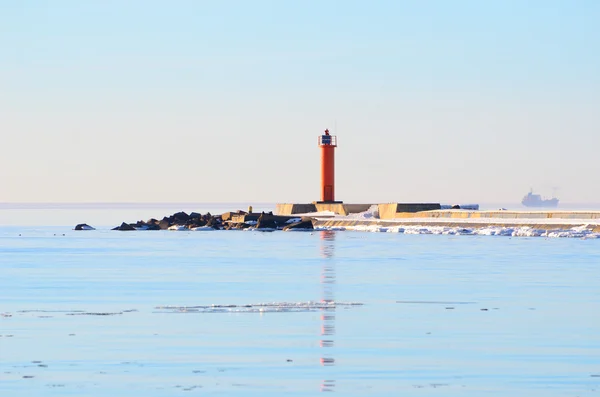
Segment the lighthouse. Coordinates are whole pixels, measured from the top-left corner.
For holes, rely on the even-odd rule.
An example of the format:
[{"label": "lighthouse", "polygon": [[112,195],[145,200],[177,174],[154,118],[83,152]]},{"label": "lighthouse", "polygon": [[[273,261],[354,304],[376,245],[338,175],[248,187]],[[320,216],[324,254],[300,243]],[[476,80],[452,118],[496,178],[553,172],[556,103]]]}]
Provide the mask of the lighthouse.
[{"label": "lighthouse", "polygon": [[321,150],[321,202],[327,203],[328,202],[335,202],[335,149],[337,146],[337,141],[336,136],[330,135],[329,130],[326,129],[323,135],[319,136],[318,144]]}]

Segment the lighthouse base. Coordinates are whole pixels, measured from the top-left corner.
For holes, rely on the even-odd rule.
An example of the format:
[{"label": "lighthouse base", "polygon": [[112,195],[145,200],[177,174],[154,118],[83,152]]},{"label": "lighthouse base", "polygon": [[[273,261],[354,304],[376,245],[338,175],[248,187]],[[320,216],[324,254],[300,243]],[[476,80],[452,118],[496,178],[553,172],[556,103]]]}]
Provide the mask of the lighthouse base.
[{"label": "lighthouse base", "polygon": [[367,211],[373,204],[345,204],[341,201],[316,201],[309,204],[303,204],[287,203],[277,204],[275,213],[278,215],[290,215],[317,212],[326,212],[324,211],[332,212],[337,215],[345,215]]},{"label": "lighthouse base", "polygon": [[[289,203],[277,204],[275,213],[278,215],[290,215],[311,213],[318,212],[331,212],[337,215],[346,215],[364,212],[368,210],[375,203],[363,204],[350,204],[339,201],[315,201],[307,204]],[[439,210],[443,207],[438,203],[386,203],[382,204],[378,204],[378,211],[380,219],[389,219],[396,218],[398,214],[413,213],[436,210]]]}]

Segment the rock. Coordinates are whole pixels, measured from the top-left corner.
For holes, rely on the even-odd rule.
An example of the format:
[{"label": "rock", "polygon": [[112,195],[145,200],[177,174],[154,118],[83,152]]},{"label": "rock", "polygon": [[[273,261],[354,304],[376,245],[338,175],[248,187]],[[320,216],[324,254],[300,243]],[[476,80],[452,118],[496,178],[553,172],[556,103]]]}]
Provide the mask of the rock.
[{"label": "rock", "polygon": [[276,220],[270,215],[263,213],[259,216],[255,228],[258,229],[276,229],[278,228],[278,224]]},{"label": "rock", "polygon": [[142,230],[161,230],[159,224],[157,223],[144,223],[143,225],[139,226],[139,229]]},{"label": "rock", "polygon": [[137,230],[132,226],[124,222],[119,226],[114,228],[111,230],[129,231]]},{"label": "rock", "polygon": [[313,220],[307,219],[287,225],[283,229],[283,231],[294,230],[312,230],[314,229],[312,221]]},{"label": "rock", "polygon": [[161,221],[159,221],[158,225],[160,230],[167,230],[169,227],[171,222],[170,222],[168,218],[164,217]]},{"label": "rock", "polygon": [[182,211],[183,212],[180,212],[173,214],[171,218],[178,223],[186,223],[190,218],[190,216],[186,213]]},{"label": "rock", "polygon": [[75,226],[74,230],[94,230],[96,229],[84,223],[83,224],[79,224]]},{"label": "rock", "polygon": [[225,227],[223,228],[226,230],[240,230],[248,228],[252,226],[246,223],[226,223]]},{"label": "rock", "polygon": [[221,218],[218,216],[213,216],[206,222],[206,226],[208,226],[212,227],[216,229],[220,229],[222,222]]},{"label": "rock", "polygon": [[194,222],[190,222],[190,228],[195,227],[202,227],[207,225],[207,222],[201,218],[197,218],[199,219],[192,221]]},{"label": "rock", "polygon": [[131,225],[135,228],[137,229],[135,230],[148,230],[149,228],[149,227],[148,223],[144,222],[143,220],[139,220],[134,224]]},{"label": "rock", "polygon": [[159,221],[153,218],[152,218],[147,221],[146,221],[145,225],[147,226],[147,230],[161,230]]}]

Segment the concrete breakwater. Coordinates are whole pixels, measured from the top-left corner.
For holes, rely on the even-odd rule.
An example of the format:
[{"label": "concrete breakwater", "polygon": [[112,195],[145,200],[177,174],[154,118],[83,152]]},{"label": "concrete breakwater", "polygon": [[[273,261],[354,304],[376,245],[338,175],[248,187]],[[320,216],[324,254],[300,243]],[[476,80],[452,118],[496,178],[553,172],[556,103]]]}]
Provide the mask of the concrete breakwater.
[{"label": "concrete breakwater", "polygon": [[394,204],[379,204],[378,208],[379,218],[385,221],[400,224],[410,225],[421,224],[435,226],[483,228],[490,227],[519,228],[531,228],[545,230],[565,230],[575,228],[585,228],[595,233],[600,232],[600,211],[563,211],[551,210],[529,211],[512,211],[502,210],[486,211],[457,209],[410,212],[399,212]]},{"label": "concrete breakwater", "polygon": [[393,220],[369,219],[370,220],[353,219],[334,219],[318,218],[313,220],[313,226],[317,229],[324,229],[365,230],[376,227],[382,228],[413,227],[417,226],[426,227],[457,228],[483,229],[492,227],[508,229],[522,229],[527,228],[548,231],[568,230],[576,228],[582,228],[594,233],[600,233],[600,223],[590,223],[585,220],[570,219],[568,222],[543,222],[538,219],[489,219],[484,222],[477,222],[473,218],[451,219],[424,217],[414,217]]},{"label": "concrete breakwater", "polygon": [[[509,211],[505,210],[487,211],[464,209],[457,205],[452,209],[441,209],[442,205],[435,203],[394,203],[372,204],[318,203],[311,204],[279,204],[277,209],[279,213],[292,212],[307,210],[317,210],[316,214],[312,218],[314,228],[326,229],[366,230],[370,227],[375,228],[400,227],[405,226],[412,227],[421,225],[429,227],[462,228],[476,228],[480,229],[494,227],[509,229],[519,229],[530,228],[548,231],[557,230],[567,230],[575,228],[582,228],[594,233],[600,233],[600,211]],[[317,215],[324,212],[328,212],[335,215],[325,217]]]},{"label": "concrete breakwater", "polygon": [[[196,212],[187,213],[182,211],[159,219],[152,218],[131,223],[124,222],[111,230],[129,231],[138,230],[236,230],[248,229],[262,231],[285,230],[305,230],[322,229],[372,231],[396,231],[400,228],[407,228],[407,232],[414,232],[418,226],[437,233],[462,233],[460,229],[480,230],[476,233],[484,234],[486,228],[496,228],[503,229],[494,234],[508,234],[514,228],[514,236],[527,229],[538,230],[538,234],[574,230],[581,230],[586,233],[600,233],[600,211],[485,211],[461,209],[440,209],[440,204],[410,204],[402,203],[368,204],[318,203],[315,204],[286,204],[277,206],[277,211],[286,213],[231,211],[215,215],[209,213],[203,214]],[[76,225],[75,230],[93,230],[91,226],[84,224]]]}]

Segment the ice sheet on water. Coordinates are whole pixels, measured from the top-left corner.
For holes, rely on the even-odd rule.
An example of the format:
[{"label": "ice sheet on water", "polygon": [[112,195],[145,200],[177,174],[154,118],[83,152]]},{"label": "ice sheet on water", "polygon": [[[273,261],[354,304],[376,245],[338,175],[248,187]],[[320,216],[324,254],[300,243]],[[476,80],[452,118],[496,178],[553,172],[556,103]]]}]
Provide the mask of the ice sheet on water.
[{"label": "ice sheet on water", "polygon": [[338,307],[345,307],[362,306],[364,303],[356,302],[318,301],[308,301],[306,302],[275,302],[237,305],[218,304],[191,306],[158,306],[154,308],[159,312],[170,313],[253,313],[276,312],[306,312],[317,311],[327,309],[334,309]]}]

